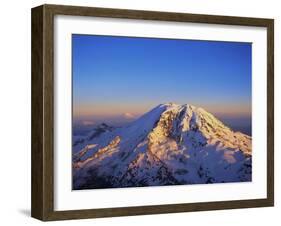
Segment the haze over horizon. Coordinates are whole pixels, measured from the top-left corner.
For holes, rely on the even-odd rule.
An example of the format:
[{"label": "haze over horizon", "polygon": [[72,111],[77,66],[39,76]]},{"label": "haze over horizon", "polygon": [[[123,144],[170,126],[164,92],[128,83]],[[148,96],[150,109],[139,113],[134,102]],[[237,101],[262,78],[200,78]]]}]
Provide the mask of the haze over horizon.
[{"label": "haze over horizon", "polygon": [[239,127],[244,125],[251,126],[251,43],[224,42],[184,40],[173,40],[149,38],[139,38],[85,35],[72,35],[73,55],[73,122],[91,125],[101,122],[108,122],[120,125],[134,120],[143,114],[161,103],[174,102],[180,104],[189,104],[201,107],[210,112],[228,124]]}]

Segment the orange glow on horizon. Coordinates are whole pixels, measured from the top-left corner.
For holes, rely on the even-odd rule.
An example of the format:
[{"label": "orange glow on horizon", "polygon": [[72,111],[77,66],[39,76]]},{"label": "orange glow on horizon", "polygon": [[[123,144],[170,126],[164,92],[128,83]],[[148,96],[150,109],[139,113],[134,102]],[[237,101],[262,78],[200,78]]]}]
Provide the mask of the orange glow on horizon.
[{"label": "orange glow on horizon", "polygon": [[[125,104],[127,103],[119,104],[115,104],[94,104],[88,105],[90,104],[74,105],[73,108],[73,116],[78,118],[81,117],[109,117],[107,118],[118,116],[123,116],[129,118],[135,118],[142,115],[158,105],[149,103],[145,104],[144,103],[140,104]],[[225,105],[219,104],[217,105],[213,104],[214,105],[205,104],[205,105],[191,104],[203,108],[207,111],[215,115],[220,116],[238,117],[251,116],[251,106],[246,104],[240,104]]]}]

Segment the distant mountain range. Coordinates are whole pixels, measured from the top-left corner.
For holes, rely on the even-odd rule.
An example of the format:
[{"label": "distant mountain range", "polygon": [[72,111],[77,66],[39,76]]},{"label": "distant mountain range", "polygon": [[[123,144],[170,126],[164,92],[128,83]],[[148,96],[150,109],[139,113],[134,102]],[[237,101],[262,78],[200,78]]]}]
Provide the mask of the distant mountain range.
[{"label": "distant mountain range", "polygon": [[124,127],[111,127],[104,123],[95,127],[87,136],[73,136],[73,189],[82,189],[126,187],[172,185],[240,182],[251,181],[252,175],[252,142],[251,137],[240,132],[234,132],[211,114],[203,109],[190,105],[179,105],[172,103],[159,105],[135,121]]}]

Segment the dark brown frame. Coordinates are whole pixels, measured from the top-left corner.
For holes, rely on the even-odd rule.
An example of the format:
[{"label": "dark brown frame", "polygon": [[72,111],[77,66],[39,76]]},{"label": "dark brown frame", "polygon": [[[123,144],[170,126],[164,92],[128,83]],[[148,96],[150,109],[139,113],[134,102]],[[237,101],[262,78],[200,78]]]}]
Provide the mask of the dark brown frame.
[{"label": "dark brown frame", "polygon": [[[274,20],[270,19],[237,17],[221,16],[190,14],[131,10],[120,9],[98,8],[53,5],[43,5],[32,9],[32,188],[31,213],[32,217],[45,221],[56,220],[107,217],[181,212],[194,211],[227,209],[274,206]],[[54,176],[53,163],[53,140],[54,118],[53,114],[54,110],[53,99],[54,92],[53,67],[53,51],[54,15],[64,15],[87,16],[118,18],[149,20],[203,23],[214,24],[234,25],[263,27],[267,28],[267,127],[268,131],[267,136],[267,198],[246,200],[197,203],[190,203],[150,206],[146,206],[115,208],[94,209],[86,210],[54,211],[54,201],[53,180]]]}]

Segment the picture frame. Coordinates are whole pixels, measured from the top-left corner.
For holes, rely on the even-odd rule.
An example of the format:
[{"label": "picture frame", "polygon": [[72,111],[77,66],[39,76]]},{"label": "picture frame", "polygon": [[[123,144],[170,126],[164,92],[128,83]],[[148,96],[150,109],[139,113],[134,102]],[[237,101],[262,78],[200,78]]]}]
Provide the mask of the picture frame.
[{"label": "picture frame", "polygon": [[[42,5],[32,9],[32,124],[32,168],[31,213],[32,217],[45,221],[91,218],[154,214],[229,209],[274,206],[274,19],[238,17],[162,12],[86,7],[55,5]],[[202,24],[236,26],[248,28],[255,27],[266,29],[266,71],[267,91],[266,101],[267,107],[266,124],[267,128],[266,141],[267,148],[266,153],[266,198],[253,198],[237,200],[214,201],[182,203],[151,205],[142,205],[119,207],[61,210],[55,210],[54,205],[56,197],[55,190],[55,147],[54,134],[55,126],[54,121],[56,108],[54,91],[56,86],[54,77],[55,71],[54,67],[55,47],[55,16],[59,15],[90,18],[93,17],[102,18],[134,20],[159,22],[168,23],[176,22],[183,23],[190,23],[195,25]]]}]

